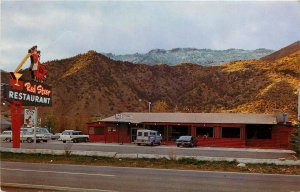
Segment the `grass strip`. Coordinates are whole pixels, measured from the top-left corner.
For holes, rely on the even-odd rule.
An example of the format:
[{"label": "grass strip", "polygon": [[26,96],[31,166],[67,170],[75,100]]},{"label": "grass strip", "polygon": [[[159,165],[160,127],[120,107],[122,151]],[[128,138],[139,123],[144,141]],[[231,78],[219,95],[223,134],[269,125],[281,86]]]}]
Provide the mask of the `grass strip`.
[{"label": "grass strip", "polygon": [[276,164],[248,164],[243,168],[237,167],[238,163],[237,161],[228,162],[226,161],[211,162],[209,161],[202,161],[192,158],[184,158],[177,160],[170,160],[165,158],[159,159],[137,159],[121,158],[123,159],[105,157],[91,156],[62,155],[33,154],[26,154],[6,152],[1,152],[1,161],[25,162],[32,163],[64,164],[88,165],[93,166],[104,166],[127,167],[157,168],[166,169],[195,170],[210,171],[238,172],[251,173],[258,173],[279,174],[300,175],[300,166],[274,165]]}]

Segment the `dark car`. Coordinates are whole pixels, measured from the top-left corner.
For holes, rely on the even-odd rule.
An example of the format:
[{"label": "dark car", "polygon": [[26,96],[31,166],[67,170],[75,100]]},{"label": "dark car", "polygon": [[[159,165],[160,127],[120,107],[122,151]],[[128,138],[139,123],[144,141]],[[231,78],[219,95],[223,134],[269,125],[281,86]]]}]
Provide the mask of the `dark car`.
[{"label": "dark car", "polygon": [[191,136],[181,136],[177,139],[176,140],[177,147],[196,147],[197,145],[197,141],[195,137]]}]

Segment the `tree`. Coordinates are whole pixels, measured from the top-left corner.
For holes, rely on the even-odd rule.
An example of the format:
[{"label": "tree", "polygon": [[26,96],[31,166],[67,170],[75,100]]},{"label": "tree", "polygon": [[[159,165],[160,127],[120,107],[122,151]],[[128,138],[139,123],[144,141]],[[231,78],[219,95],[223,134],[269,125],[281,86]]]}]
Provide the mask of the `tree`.
[{"label": "tree", "polygon": [[295,126],[295,130],[293,134],[292,135],[291,140],[291,144],[293,149],[296,153],[300,154],[300,125],[299,123]]},{"label": "tree", "polygon": [[154,103],[152,108],[152,112],[167,112],[169,111],[169,107],[166,101],[158,101]]},{"label": "tree", "polygon": [[53,116],[47,116],[46,118],[42,120],[42,126],[48,128],[48,130],[51,132],[56,131],[58,130],[54,130],[55,126],[55,120]]}]

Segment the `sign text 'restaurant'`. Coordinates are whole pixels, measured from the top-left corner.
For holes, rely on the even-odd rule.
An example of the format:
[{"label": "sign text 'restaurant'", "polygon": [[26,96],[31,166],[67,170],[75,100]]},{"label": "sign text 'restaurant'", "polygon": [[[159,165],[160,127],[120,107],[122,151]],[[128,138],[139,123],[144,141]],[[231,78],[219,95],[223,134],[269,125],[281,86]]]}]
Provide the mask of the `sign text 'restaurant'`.
[{"label": "sign text 'restaurant'", "polygon": [[34,82],[26,82],[25,80],[23,88],[21,91],[17,90],[14,90],[12,87],[8,86],[6,88],[6,100],[10,102],[15,101],[21,101],[24,106],[51,106],[52,104],[52,88],[49,86],[40,83]]}]

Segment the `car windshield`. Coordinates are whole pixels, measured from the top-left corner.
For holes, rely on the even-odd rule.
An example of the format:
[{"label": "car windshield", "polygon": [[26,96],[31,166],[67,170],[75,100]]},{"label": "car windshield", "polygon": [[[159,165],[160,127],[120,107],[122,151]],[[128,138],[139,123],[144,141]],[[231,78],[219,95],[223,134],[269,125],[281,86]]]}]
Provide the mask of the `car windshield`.
[{"label": "car windshield", "polygon": [[66,131],[62,132],[62,135],[70,135],[72,133],[69,131]]},{"label": "car windshield", "polygon": [[190,138],[193,136],[180,136],[179,139],[180,140],[188,141],[192,139]]},{"label": "car windshield", "polygon": [[49,133],[48,129],[44,128],[38,128],[37,130],[37,134],[38,133],[44,134]]},{"label": "car windshield", "polygon": [[24,134],[22,135],[33,135],[33,132],[30,132],[26,130],[26,131],[21,132]]}]

